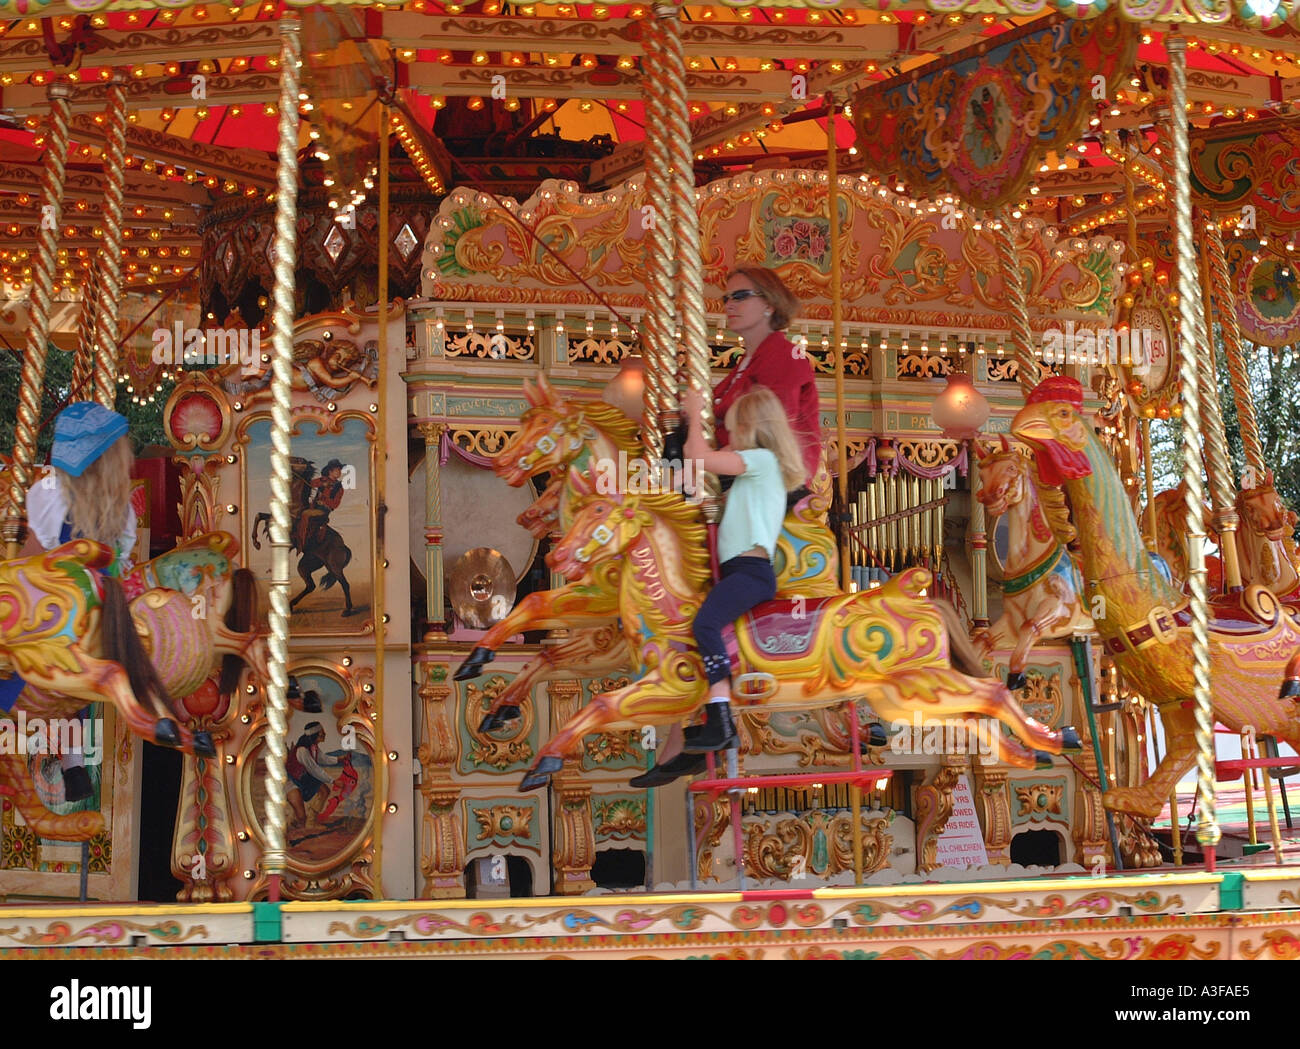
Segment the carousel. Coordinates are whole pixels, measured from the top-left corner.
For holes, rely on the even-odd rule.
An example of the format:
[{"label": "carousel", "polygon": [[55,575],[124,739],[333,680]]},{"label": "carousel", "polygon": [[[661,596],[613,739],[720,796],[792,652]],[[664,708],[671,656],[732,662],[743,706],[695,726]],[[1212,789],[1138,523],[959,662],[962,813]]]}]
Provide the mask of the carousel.
[{"label": "carousel", "polygon": [[[0,956],[32,958],[148,957],[1293,958],[1300,885],[1286,779],[1300,768],[1300,556],[1283,480],[1296,465],[1261,403],[1260,377],[1300,344],[1300,5],[1292,0],[643,4],[331,4],[0,1],[0,343],[13,435],[3,475],[0,658]],[[688,393],[704,395],[703,438],[715,436],[710,390],[751,363],[727,308],[735,273],[767,270],[800,302],[783,333],[816,384],[822,439],[818,468],[789,507],[773,558],[777,594],[728,628],[737,742],[670,783],[640,787],[708,697],[691,621],[718,574],[719,479],[667,454]],[[57,412],[78,401],[123,413],[136,443],[134,568],[109,581],[110,548],[82,536],[32,555],[26,518]],[[75,724],[85,740],[90,796],[72,801],[56,729]]]}]

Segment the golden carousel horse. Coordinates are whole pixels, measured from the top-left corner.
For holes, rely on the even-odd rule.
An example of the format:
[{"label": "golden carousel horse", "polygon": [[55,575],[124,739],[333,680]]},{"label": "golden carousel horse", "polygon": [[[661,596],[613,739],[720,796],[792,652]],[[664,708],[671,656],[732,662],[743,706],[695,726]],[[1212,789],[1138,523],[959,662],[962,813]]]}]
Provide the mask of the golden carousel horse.
[{"label": "golden carousel horse", "polygon": [[[1181,483],[1174,488],[1156,493],[1153,503],[1155,552],[1161,557],[1169,568],[1174,586],[1185,590],[1188,573],[1186,534],[1186,484]],[[1219,557],[1206,556],[1207,577],[1210,581],[1221,577],[1222,571]],[[1209,504],[1204,504],[1203,519],[1206,523],[1207,539],[1217,544],[1218,537],[1211,524],[1212,516]],[[1209,589],[1217,589],[1212,581]]]},{"label": "golden carousel horse", "polygon": [[1300,561],[1294,537],[1298,516],[1283,503],[1275,488],[1273,473],[1270,469],[1255,487],[1242,489],[1236,497],[1235,504],[1239,519],[1236,540],[1243,583],[1262,585],[1286,604],[1300,604]]},{"label": "golden carousel horse", "polygon": [[[494,472],[516,488],[538,474],[552,474],[546,490],[517,520],[541,540],[557,528],[562,533],[571,525],[577,492],[624,480],[619,475],[652,477],[633,423],[621,410],[599,401],[570,401],[559,396],[542,374],[535,388],[526,380],[523,391],[529,407],[521,418],[521,428],[491,460]],[[607,579],[614,566],[608,566],[584,581],[526,596],[507,617],[487,631],[453,677],[455,681],[476,678],[507,638],[526,630],[572,628],[571,636],[532,659],[496,698],[484,717],[479,731],[492,731],[519,714],[519,705],[537,682],[556,676],[606,674],[631,665],[631,657],[616,625],[617,597]],[[778,595],[808,599],[838,593],[838,548],[825,522],[830,503],[830,478],[822,461],[811,491],[788,515],[778,543],[776,564]]]},{"label": "golden carousel horse", "polygon": [[[147,583],[167,579],[192,590],[150,588],[129,604],[121,582],[101,572],[114,560],[110,549],[94,541],[78,539],[31,557],[0,562],[0,674],[20,676],[25,684],[11,708],[43,720],[75,718],[89,702],[111,701],[134,735],[208,759],[217,755],[210,735],[176,724],[170,698],[187,696],[204,683],[221,662],[220,690],[229,696],[238,683],[241,660],[265,678],[265,640],[254,628],[256,592],[251,572],[235,568],[230,558],[238,544],[226,533],[210,533],[135,569]],[[102,814],[88,810],[59,816],[45,808],[32,784],[25,754],[0,754],[0,784],[38,836],[61,840],[87,840],[104,829]]]},{"label": "golden carousel horse", "polygon": [[1002,616],[974,638],[988,652],[997,649],[1010,649],[1008,685],[1013,690],[1024,686],[1024,668],[1030,651],[1040,639],[1065,637],[1092,630],[1092,621],[1080,603],[1076,573],[1065,548],[1055,539],[1045,520],[1031,476],[1032,465],[1001,436],[1001,450],[984,454],[976,444],[981,485],[976,497],[992,516],[1007,515],[1008,547],[1004,567]]},{"label": "golden carousel horse", "polygon": [[[1076,380],[1053,375],[1038,385],[1012,423],[1012,433],[1035,449],[1048,522],[1057,539],[1071,548],[1086,583],[1088,603],[1105,648],[1128,683],[1159,708],[1168,749],[1157,768],[1144,785],[1112,788],[1103,798],[1108,808],[1151,819],[1159,815],[1177,781],[1196,761],[1195,717],[1189,701],[1193,696],[1193,652],[1188,598],[1159,571],[1146,549],[1119,476],[1110,457],[1082,413],[1082,388]],[[1278,685],[1290,657],[1300,649],[1300,617],[1262,587],[1252,586],[1237,598],[1237,613],[1226,619],[1227,602],[1215,602],[1210,632],[1211,690],[1215,718],[1236,732],[1253,725],[1255,731],[1300,746],[1300,720],[1293,699],[1278,697]]]},{"label": "golden carousel horse", "polygon": [[[1073,728],[1057,733],[1029,718],[1001,682],[984,676],[978,653],[957,626],[956,613],[920,596],[932,577],[925,569],[910,569],[879,589],[794,602],[781,599],[759,605],[734,626],[735,703],[769,709],[822,707],[854,699],[865,700],[882,719],[911,722],[914,714],[934,720],[984,715],[997,719],[1037,750],[1058,753],[1079,743]],[[543,745],[520,790],[541,786],[563,766],[563,756],[590,733],[682,721],[705,701],[708,686],[690,627],[709,584],[709,554],[700,510],[676,494],[605,496],[587,490],[566,536],[547,557],[550,566],[573,580],[608,574],[625,638],[636,663],[636,680],[626,687],[596,696]],[[1033,768],[1037,756],[1016,741],[998,734],[995,743],[1002,763]],[[953,667],[954,659],[963,660],[969,674]]]}]

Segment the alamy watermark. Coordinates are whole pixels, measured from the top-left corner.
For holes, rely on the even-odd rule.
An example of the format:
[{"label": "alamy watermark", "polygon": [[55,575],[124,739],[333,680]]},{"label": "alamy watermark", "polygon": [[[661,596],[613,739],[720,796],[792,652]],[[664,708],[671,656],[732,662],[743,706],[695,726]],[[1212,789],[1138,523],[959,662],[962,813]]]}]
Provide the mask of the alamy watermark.
[{"label": "alamy watermark", "polygon": [[911,721],[896,719],[889,724],[890,748],[894,754],[928,755],[964,754],[990,758],[996,755],[1001,731],[999,721],[991,718],[951,718],[947,719],[923,718],[920,712],[915,711]]},{"label": "alamy watermark", "polygon": [[153,347],[151,357],[155,364],[176,367],[199,365],[207,367],[238,364],[245,373],[254,373],[261,370],[260,328],[185,328],[183,323],[178,321],[172,328],[157,328],[152,333]]},{"label": "alamy watermark", "polygon": [[1114,329],[1075,328],[1074,321],[1066,321],[1065,329],[1049,328],[1043,332],[1042,360],[1048,364],[1074,364],[1090,366],[1122,366],[1139,367],[1153,363],[1163,352],[1167,353],[1162,333],[1150,328]]},{"label": "alamy watermark", "polygon": [[638,457],[629,458],[626,452],[620,450],[617,459],[605,458],[597,459],[594,464],[596,493],[602,495],[645,495],[682,493],[690,503],[700,503],[703,498],[703,487],[698,483],[704,472],[701,460],[688,458],[684,460],[666,460],[662,462],[649,462]]},{"label": "alamy watermark", "polygon": [[0,719],[0,755],[54,755],[81,754],[86,765],[99,765],[103,758],[103,749],[100,742],[104,737],[103,719],[59,718],[45,719],[40,717],[28,718],[25,711],[19,708],[14,719]]}]

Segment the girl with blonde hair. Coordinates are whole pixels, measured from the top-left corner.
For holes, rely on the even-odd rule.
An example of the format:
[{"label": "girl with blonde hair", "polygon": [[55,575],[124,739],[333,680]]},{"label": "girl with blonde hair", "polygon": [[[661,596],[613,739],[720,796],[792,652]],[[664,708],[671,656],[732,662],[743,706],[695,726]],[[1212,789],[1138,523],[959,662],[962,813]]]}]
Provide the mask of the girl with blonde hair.
[{"label": "girl with blonde hair", "polygon": [[[134,457],[126,418],[93,402],[76,402],[63,409],[56,418],[51,456],[52,470],[32,487],[27,496],[27,511],[31,533],[23,553],[27,557],[77,538],[91,538],[111,548],[116,556],[104,572],[121,580],[132,568],[131,554],[136,542],[136,516],[130,500]],[[93,788],[80,751],[62,753],[65,801],[79,801],[93,794]]]},{"label": "girl with blonde hair", "polygon": [[735,399],[724,418],[731,445],[714,451],[703,438],[701,428],[703,402],[699,392],[690,391],[684,401],[689,426],[685,454],[701,463],[705,471],[734,477],[716,539],[722,577],[705,598],[692,628],[710,686],[704,725],[685,730],[684,754],[693,755],[734,748],[737,739],[730,707],[730,663],[721,630],[760,603],[775,597],[776,581],[772,560],[786,513],[786,491],[801,484],[806,472],[800,447],[779,397],[766,387],[755,387]]}]

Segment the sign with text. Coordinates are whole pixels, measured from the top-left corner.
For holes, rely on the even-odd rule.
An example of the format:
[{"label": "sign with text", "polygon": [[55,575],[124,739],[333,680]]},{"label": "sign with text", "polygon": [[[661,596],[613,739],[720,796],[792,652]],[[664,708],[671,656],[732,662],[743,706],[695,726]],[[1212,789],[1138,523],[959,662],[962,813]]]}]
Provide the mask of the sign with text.
[{"label": "sign with text", "polygon": [[988,860],[968,776],[962,774],[953,788],[953,812],[936,844],[936,858],[941,866],[961,869],[987,866]]}]

